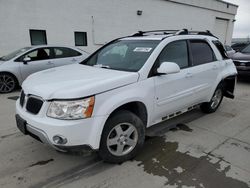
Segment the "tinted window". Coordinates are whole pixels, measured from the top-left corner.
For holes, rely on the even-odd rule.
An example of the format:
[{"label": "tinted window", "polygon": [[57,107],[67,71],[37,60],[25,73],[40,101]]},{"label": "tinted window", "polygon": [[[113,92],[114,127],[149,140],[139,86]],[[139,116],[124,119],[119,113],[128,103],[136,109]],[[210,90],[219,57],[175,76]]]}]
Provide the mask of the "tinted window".
[{"label": "tinted window", "polygon": [[72,57],[81,55],[81,53],[72,49],[68,48],[58,47],[59,48],[54,48],[55,58],[61,58]]},{"label": "tinted window", "polygon": [[21,58],[21,60],[22,60],[27,57],[31,58],[31,61],[35,61],[42,60],[50,59],[51,54],[50,53],[50,49],[48,48],[42,48],[35,50],[28,53]]},{"label": "tinted window", "polygon": [[250,53],[250,45],[248,45],[248,46],[244,48],[241,52],[244,53]]},{"label": "tinted window", "polygon": [[185,41],[175,41],[177,42],[173,42],[167,45],[161,53],[159,57],[158,56],[158,60],[160,64],[163,62],[172,62],[176,63],[181,67],[179,68],[184,68],[188,67],[188,55],[187,42]]},{"label": "tinted window", "polygon": [[191,40],[190,43],[190,48],[193,59],[193,65],[199,65],[207,63],[212,62],[215,60],[214,54],[211,48],[208,44],[207,42],[200,40]]},{"label": "tinted window", "polygon": [[30,30],[30,33],[31,45],[45,45],[47,44],[46,31],[44,30]]},{"label": "tinted window", "polygon": [[216,46],[220,53],[223,58],[224,59],[228,59],[228,56],[226,51],[223,45],[220,41],[216,40],[217,41],[213,41],[214,45]]}]

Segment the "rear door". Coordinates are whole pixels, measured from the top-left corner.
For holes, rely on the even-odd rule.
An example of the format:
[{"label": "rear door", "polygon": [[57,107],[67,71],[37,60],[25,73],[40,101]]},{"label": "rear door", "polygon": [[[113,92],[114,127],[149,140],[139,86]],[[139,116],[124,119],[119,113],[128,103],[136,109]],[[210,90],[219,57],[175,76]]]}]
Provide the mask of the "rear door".
[{"label": "rear door", "polygon": [[203,102],[208,100],[208,97],[216,81],[220,68],[220,62],[216,60],[215,54],[214,53],[210,45],[206,40],[202,40],[198,39],[199,40],[189,40],[190,53],[192,64],[192,68],[189,69],[191,70],[193,79],[192,80],[196,86],[195,91],[194,89],[195,97],[195,103],[198,103]]},{"label": "rear door", "polygon": [[77,63],[81,62],[84,58],[83,58],[81,53],[73,49],[65,47],[55,47],[53,48],[54,56],[53,63],[54,63],[56,67],[65,65]]}]

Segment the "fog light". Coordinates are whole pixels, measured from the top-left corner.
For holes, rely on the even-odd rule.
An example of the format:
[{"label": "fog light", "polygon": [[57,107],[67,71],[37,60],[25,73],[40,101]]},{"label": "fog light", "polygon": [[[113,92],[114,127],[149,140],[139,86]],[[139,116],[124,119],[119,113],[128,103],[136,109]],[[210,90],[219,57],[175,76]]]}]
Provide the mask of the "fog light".
[{"label": "fog light", "polygon": [[66,138],[62,136],[56,135],[57,136],[53,136],[53,141],[57,144],[63,145],[67,143],[67,139]]}]

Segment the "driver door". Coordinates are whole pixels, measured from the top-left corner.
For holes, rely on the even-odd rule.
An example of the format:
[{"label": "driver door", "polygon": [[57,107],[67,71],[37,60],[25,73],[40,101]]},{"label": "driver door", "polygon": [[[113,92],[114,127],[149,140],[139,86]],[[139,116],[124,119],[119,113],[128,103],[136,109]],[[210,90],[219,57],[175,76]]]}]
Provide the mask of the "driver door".
[{"label": "driver door", "polygon": [[20,63],[20,70],[23,80],[27,78],[30,75],[36,72],[48,69],[55,67],[52,61],[51,60],[52,55],[51,50],[50,48],[40,48],[29,52],[22,57],[22,62],[25,58],[29,57],[31,61]]},{"label": "driver door", "polygon": [[155,91],[155,121],[158,122],[168,115],[177,112],[193,104],[194,98],[194,92],[193,88],[196,86],[192,80],[192,73],[189,67],[190,65],[187,42],[186,40],[181,40],[179,41],[171,42],[165,47],[159,56],[156,63],[158,63],[159,67],[161,63],[166,62],[173,62],[178,64],[181,69],[179,73],[163,75],[159,75],[154,77]]}]

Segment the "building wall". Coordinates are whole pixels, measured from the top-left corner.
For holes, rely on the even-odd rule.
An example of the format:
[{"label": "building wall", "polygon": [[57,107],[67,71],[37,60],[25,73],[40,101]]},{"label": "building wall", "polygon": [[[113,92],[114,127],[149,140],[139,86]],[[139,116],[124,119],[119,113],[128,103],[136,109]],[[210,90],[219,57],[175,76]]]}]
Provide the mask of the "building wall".
[{"label": "building wall", "polygon": [[[31,45],[30,40],[29,30],[32,29],[46,30],[48,44],[67,45],[74,46],[74,31],[85,31],[88,35],[88,47],[80,47],[87,51],[92,52],[107,42],[117,37],[129,35],[139,30],[172,29],[180,29],[185,28],[195,30],[209,30],[215,33],[220,33],[216,27],[216,18],[228,20],[227,31],[222,38],[225,38],[225,43],[230,44],[232,36],[234,18],[237,11],[237,6],[225,3],[218,0],[125,0],[28,0],[0,0],[0,55],[10,52],[18,48]],[[141,17],[137,15],[137,10],[143,10]]]}]

